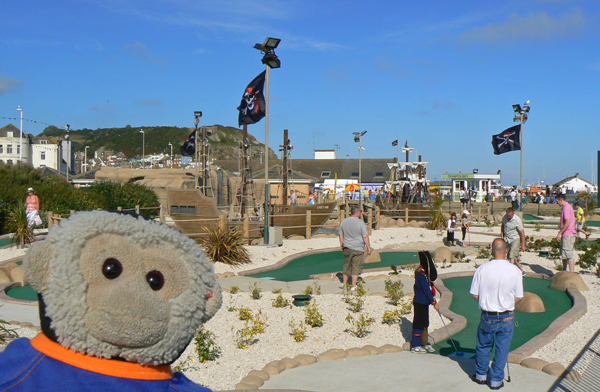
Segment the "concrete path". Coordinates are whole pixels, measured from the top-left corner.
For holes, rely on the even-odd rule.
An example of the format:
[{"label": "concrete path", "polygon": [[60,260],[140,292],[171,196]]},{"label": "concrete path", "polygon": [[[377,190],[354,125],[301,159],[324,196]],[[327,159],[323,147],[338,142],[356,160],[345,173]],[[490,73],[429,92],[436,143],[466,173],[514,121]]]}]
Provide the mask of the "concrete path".
[{"label": "concrete path", "polygon": [[[319,392],[335,392],[394,391],[445,392],[455,391],[466,392],[482,392],[490,389],[484,385],[478,385],[468,378],[474,373],[474,359],[469,358],[445,357],[434,354],[414,354],[405,351],[398,353],[340,359],[331,361],[320,361],[314,364],[287,370],[270,378],[259,390],[297,390]],[[505,379],[503,391],[547,392],[557,378],[537,370],[530,369],[519,365],[510,364],[511,383],[507,383]]]}]

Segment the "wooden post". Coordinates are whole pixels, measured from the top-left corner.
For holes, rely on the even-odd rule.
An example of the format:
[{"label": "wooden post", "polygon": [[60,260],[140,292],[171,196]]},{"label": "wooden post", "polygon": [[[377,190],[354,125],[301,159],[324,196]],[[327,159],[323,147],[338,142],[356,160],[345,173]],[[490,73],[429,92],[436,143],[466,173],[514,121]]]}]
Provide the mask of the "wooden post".
[{"label": "wooden post", "polygon": [[406,225],[408,225],[409,219],[409,211],[408,207],[405,207],[405,221]]},{"label": "wooden post", "polygon": [[380,211],[381,213],[380,208],[381,207],[377,206],[376,205],[375,210],[376,225],[375,229],[378,230],[380,229],[380,215],[381,217]]},{"label": "wooden post", "polygon": [[311,223],[311,210],[306,210],[306,239],[310,239],[311,237],[312,230]]},{"label": "wooden post", "polygon": [[248,214],[245,214],[243,223],[244,233],[244,238],[250,243],[249,224],[249,218]]},{"label": "wooden post", "polygon": [[159,214],[160,218],[160,221],[164,223],[165,221],[164,205],[161,202],[160,206],[160,210]]},{"label": "wooden post", "polygon": [[368,235],[370,235],[372,234],[373,216],[373,210],[371,209],[369,209],[368,218],[368,223],[367,227],[368,231]]},{"label": "wooden post", "polygon": [[136,205],[135,208],[135,212],[136,214],[140,214],[140,209],[139,205]]},{"label": "wooden post", "polygon": [[481,206],[478,206],[478,221],[482,220],[481,219]]},{"label": "wooden post", "polygon": [[222,231],[224,231],[226,228],[226,218],[224,214],[221,214],[219,218],[219,226]]},{"label": "wooden post", "polygon": [[346,216],[347,216],[351,215],[349,213],[349,205],[347,199],[345,202],[345,210]]},{"label": "wooden post", "polygon": [[48,211],[47,216],[48,214],[48,230],[49,232],[52,228],[54,223],[53,213],[52,211]]},{"label": "wooden post", "polygon": [[487,208],[487,213],[488,219],[492,220],[491,219],[490,215],[491,215],[490,205],[488,203]]},{"label": "wooden post", "polygon": [[118,206],[117,209],[117,211],[122,211],[122,207],[120,206]]},{"label": "wooden post", "polygon": [[77,211],[73,210],[70,210],[70,215],[76,214],[74,213]]},{"label": "wooden post", "polygon": [[340,227],[342,222],[345,218],[345,213],[342,209],[340,212],[340,218],[338,224],[338,230],[339,228]]}]

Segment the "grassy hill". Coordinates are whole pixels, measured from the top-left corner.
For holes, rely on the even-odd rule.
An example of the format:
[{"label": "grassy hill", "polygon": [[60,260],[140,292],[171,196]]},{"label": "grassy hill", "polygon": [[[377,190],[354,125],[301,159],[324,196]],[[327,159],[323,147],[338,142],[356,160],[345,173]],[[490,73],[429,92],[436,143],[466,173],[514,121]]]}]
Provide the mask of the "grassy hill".
[{"label": "grassy hill", "polygon": [[[102,147],[116,151],[121,151],[129,158],[142,154],[143,135],[139,131],[143,129],[145,134],[145,154],[165,153],[169,155],[170,151],[169,141],[173,146],[173,154],[180,154],[180,147],[194,129],[189,128],[162,126],[154,126],[132,127],[128,125],[123,128],[102,128],[94,130],[89,129],[73,130],[69,132],[69,138],[73,141],[74,151],[83,151],[85,146],[89,146],[88,154]],[[209,137],[210,151],[210,157],[216,159],[237,159],[239,154],[238,146],[242,139],[242,131],[238,128],[213,124],[213,134]],[[257,156],[264,148],[264,144],[257,141],[255,137],[248,133],[248,139],[251,145],[251,156]],[[51,126],[45,129],[42,134],[49,136],[65,136],[66,130]],[[275,153],[270,147],[269,152],[269,158],[277,158]]]}]

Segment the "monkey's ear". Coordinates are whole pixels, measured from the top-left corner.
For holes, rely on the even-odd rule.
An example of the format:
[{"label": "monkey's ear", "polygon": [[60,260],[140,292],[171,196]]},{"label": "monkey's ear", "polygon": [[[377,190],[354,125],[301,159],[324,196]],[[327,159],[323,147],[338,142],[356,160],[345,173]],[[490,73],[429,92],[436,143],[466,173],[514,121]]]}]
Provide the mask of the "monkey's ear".
[{"label": "monkey's ear", "polygon": [[44,240],[35,243],[30,249],[25,256],[23,264],[25,273],[30,284],[38,293],[45,289],[49,273],[49,262],[52,256],[52,244],[48,241]]}]

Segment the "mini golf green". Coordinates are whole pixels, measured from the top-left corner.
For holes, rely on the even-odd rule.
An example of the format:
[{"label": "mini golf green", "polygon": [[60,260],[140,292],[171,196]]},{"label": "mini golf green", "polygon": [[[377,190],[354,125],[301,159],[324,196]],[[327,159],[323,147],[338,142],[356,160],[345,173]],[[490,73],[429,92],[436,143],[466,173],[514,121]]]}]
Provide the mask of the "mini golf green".
[{"label": "mini golf green", "polygon": [[11,244],[12,242],[12,238],[8,237],[4,238],[0,238],[0,247],[3,247]]},{"label": "mini golf green", "polygon": [[16,299],[34,301],[38,301],[37,293],[31,286],[27,285],[28,286],[22,286],[9,289],[6,293],[8,296]]},{"label": "mini golf green", "polygon": [[600,227],[600,221],[586,221],[585,223],[589,226]]},{"label": "mini golf green", "polygon": [[540,218],[536,216],[529,214],[523,214],[523,220],[529,221],[536,220],[543,220],[543,218]]},{"label": "mini golf green", "polygon": [[[291,261],[283,267],[269,271],[248,275],[250,277],[266,279],[272,279],[286,282],[304,280],[309,280],[311,275],[337,272],[343,270],[344,258],[342,250],[309,255],[300,257]],[[415,252],[380,252],[381,262],[365,264],[365,272],[369,269],[402,265],[415,263],[419,263],[418,254]]]},{"label": "mini golf green", "polygon": [[[553,322],[572,307],[572,302],[565,291],[550,289],[551,280],[524,277],[524,291],[532,292],[540,296],[545,305],[546,311],[542,313],[529,313],[515,312],[515,325],[513,337],[510,347],[511,352],[542,332]],[[466,358],[474,355],[476,346],[476,338],[481,312],[476,301],[469,292],[472,280],[472,276],[444,279],[444,285],[454,294],[450,310],[467,318],[467,327],[463,330],[452,336],[458,351],[465,353]],[[440,354],[446,356],[451,354],[455,351],[449,338],[434,345]]]}]

